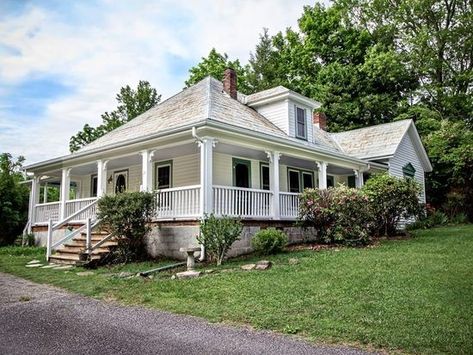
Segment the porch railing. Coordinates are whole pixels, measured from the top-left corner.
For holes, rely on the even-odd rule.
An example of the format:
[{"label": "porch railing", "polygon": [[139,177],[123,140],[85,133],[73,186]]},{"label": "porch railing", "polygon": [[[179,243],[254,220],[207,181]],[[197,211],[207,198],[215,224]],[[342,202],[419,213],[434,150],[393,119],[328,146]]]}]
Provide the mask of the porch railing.
[{"label": "porch railing", "polygon": [[263,190],[247,188],[243,188],[227,186],[217,186],[213,185],[214,209],[214,213],[217,215],[222,215],[249,218],[267,218],[271,217],[271,212],[272,192],[267,190]]},{"label": "porch railing", "polygon": [[280,217],[288,219],[294,219],[298,217],[299,209],[299,202],[300,194],[298,193],[280,192],[279,198],[280,206]]},{"label": "porch railing", "polygon": [[194,186],[189,186],[174,188],[164,189],[156,191],[156,218],[161,219],[168,219],[190,217],[196,217],[200,216],[200,195],[201,185],[192,185]]},{"label": "porch railing", "polygon": [[[72,216],[85,207],[91,205],[91,203],[98,199],[94,197],[92,198],[87,198],[71,200],[66,201],[65,210],[65,217]],[[95,219],[97,210],[97,205],[95,204],[89,208],[78,214],[74,217],[74,221],[75,220],[85,221],[88,217],[89,218]]]},{"label": "porch railing", "polygon": [[60,217],[60,210],[61,202],[49,202],[51,203],[36,204],[34,213],[34,219],[35,223],[47,223],[50,219],[54,222],[58,221]]}]

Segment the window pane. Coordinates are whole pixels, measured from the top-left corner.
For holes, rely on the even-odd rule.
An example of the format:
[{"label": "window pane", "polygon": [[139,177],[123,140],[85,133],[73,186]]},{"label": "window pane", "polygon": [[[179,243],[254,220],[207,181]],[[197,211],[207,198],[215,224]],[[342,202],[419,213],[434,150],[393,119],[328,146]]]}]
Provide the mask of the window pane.
[{"label": "window pane", "polygon": [[306,136],[306,123],[305,110],[297,107],[296,110],[296,131],[297,137],[305,138]]},{"label": "window pane", "polygon": [[164,166],[162,166],[158,167],[157,172],[157,188],[159,189],[170,188],[170,185],[171,167],[168,165]]},{"label": "window pane", "polygon": [[300,192],[299,176],[299,172],[295,171],[289,171],[289,192],[293,192],[296,193]]},{"label": "window pane", "polygon": [[267,166],[262,165],[261,168],[261,188],[264,190],[270,190],[270,178],[269,167]]},{"label": "window pane", "polygon": [[304,172],[302,173],[303,181],[303,187],[304,189],[309,188],[313,188],[313,178],[312,174]]}]

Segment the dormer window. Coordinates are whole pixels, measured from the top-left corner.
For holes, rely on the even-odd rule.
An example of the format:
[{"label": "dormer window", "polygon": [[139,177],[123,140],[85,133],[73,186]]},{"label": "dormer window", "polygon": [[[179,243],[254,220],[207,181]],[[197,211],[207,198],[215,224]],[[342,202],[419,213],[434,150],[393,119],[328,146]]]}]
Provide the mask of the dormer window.
[{"label": "dormer window", "polygon": [[306,110],[302,108],[296,106],[295,115],[296,113],[295,122],[295,128],[296,138],[307,140],[307,125],[306,114]]}]

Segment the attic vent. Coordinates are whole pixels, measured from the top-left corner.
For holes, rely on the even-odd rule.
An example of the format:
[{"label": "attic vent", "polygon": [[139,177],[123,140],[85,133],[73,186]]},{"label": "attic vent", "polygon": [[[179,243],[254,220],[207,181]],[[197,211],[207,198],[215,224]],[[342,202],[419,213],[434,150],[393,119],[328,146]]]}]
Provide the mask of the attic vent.
[{"label": "attic vent", "polygon": [[402,169],[404,177],[413,178],[414,178],[416,170],[415,169],[411,163],[407,163]]}]

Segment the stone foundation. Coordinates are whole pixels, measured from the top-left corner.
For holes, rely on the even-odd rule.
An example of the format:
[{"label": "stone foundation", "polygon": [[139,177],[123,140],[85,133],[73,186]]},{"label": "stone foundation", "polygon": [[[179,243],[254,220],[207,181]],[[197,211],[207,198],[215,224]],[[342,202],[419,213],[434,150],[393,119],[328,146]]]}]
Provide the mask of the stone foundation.
[{"label": "stone foundation", "polygon": [[[153,223],[152,228],[145,241],[149,255],[154,258],[162,256],[175,259],[182,260],[186,259],[185,253],[179,251],[181,248],[198,247],[197,237],[199,233],[199,223],[196,221],[182,221],[180,222],[159,222]],[[229,257],[233,257],[247,254],[252,252],[251,241],[252,237],[260,230],[272,227],[282,230],[287,234],[290,244],[302,243],[313,239],[315,235],[314,231],[309,229],[305,230],[299,227],[294,226],[294,222],[284,221],[243,221],[244,226],[242,234],[239,240],[234,243],[228,254]],[[41,246],[46,246],[47,234],[47,227],[41,226],[33,226],[33,232],[35,236],[36,245]],[[64,237],[68,231],[67,226],[53,232],[53,242],[57,241]],[[199,252],[194,253],[197,256]]]},{"label": "stone foundation", "polygon": [[[164,256],[185,261],[186,255],[178,250],[184,248],[198,246],[197,237],[199,233],[199,226],[196,221],[194,224],[184,224],[174,223],[158,224],[153,227],[146,240],[148,252],[152,257]],[[294,226],[294,222],[268,221],[244,221],[244,226],[242,234],[239,240],[234,243],[228,254],[229,257],[233,257],[247,254],[252,252],[251,241],[252,237],[260,230],[272,227],[283,230],[288,236],[289,244],[294,244],[301,243],[312,240],[316,233],[311,229],[305,230],[299,227]]]}]

